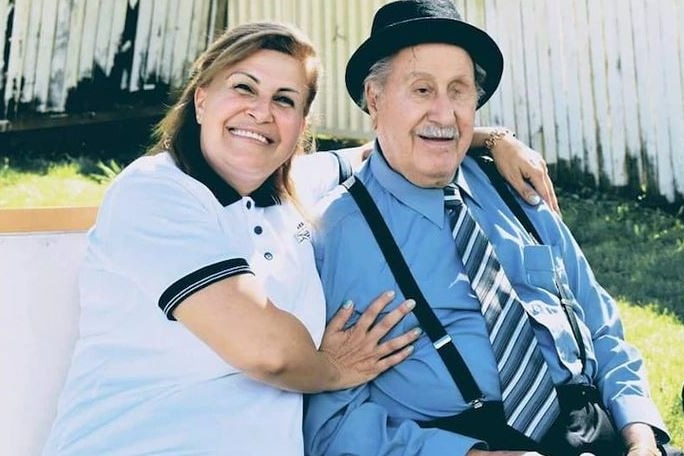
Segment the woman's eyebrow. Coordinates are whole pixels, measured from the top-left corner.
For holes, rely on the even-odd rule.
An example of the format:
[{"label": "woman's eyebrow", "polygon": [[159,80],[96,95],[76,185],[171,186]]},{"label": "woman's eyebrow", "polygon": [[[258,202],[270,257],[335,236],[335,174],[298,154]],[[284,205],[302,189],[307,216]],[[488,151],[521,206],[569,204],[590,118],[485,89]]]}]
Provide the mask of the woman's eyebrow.
[{"label": "woman's eyebrow", "polygon": [[[261,82],[260,79],[250,73],[238,70],[228,75],[228,78],[232,77],[233,75],[240,74],[245,76],[251,79],[258,84]],[[300,94],[300,91],[295,88],[289,87],[282,87],[277,90],[277,91],[292,92],[299,94]]]}]

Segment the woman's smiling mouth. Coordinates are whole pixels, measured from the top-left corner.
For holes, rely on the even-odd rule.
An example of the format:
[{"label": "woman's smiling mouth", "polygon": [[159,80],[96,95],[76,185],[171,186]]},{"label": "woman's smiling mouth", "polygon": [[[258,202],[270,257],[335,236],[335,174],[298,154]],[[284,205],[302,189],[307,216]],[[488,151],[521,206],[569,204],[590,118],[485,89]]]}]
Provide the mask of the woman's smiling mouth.
[{"label": "woman's smiling mouth", "polygon": [[246,138],[253,139],[260,142],[265,144],[269,144],[273,143],[273,140],[259,133],[252,131],[243,129],[235,128],[228,128],[228,131],[233,135]]}]

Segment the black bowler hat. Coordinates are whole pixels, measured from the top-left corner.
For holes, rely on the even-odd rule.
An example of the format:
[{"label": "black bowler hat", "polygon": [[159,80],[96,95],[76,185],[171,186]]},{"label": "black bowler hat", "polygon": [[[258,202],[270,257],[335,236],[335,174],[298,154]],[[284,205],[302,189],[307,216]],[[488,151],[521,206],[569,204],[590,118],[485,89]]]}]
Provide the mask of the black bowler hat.
[{"label": "black bowler hat", "polygon": [[372,65],[381,59],[393,54],[406,47],[426,43],[444,43],[457,45],[467,51],[474,62],[486,71],[486,79],[481,85],[485,92],[478,101],[478,109],[492,96],[500,81],[503,69],[503,57],[499,48],[495,42],[486,32],[463,21],[453,2],[449,0],[398,0],[385,5],[378,10],[374,17],[370,37],[356,50],[347,63],[345,80],[348,92],[357,105],[362,106],[363,92],[363,83]]}]

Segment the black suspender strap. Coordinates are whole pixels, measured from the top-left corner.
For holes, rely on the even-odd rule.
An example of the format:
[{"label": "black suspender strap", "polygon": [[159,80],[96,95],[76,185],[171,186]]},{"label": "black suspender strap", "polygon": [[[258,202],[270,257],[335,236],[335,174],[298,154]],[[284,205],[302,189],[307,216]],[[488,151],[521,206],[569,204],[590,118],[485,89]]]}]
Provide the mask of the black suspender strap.
[{"label": "black suspender strap", "polygon": [[338,172],[339,178],[338,183],[342,184],[353,175],[353,170],[350,161],[337,150],[327,151],[334,155],[338,162]]},{"label": "black suspender strap", "polygon": [[405,298],[412,298],[417,302],[413,311],[423,330],[432,342],[465,400],[476,408],[480,407],[483,396],[464,360],[429,305],[414,278],[398,246],[377,207],[363,184],[353,176],[343,183],[354,199],[371,230]]},{"label": "black suspender strap", "polygon": [[586,363],[586,351],[577,320],[572,304],[574,300],[573,296],[570,293],[562,284],[557,277],[554,280],[559,296],[560,301],[564,312],[569,322],[576,341],[578,345],[580,360],[582,364],[582,372],[585,373]]},{"label": "black suspender strap", "polygon": [[[509,189],[506,183],[496,168],[492,159],[487,156],[481,155],[474,157],[481,169],[485,172],[498,193],[517,219],[532,237],[540,244],[544,244],[538,232],[529,218]],[[573,307],[571,306],[574,299],[570,291],[565,288],[557,277],[555,277],[555,283],[560,301],[564,312],[568,320],[579,349],[580,360],[582,364],[582,372],[586,367],[586,350]]]},{"label": "black suspender strap", "polygon": [[496,168],[493,159],[487,156],[476,156],[475,159],[480,167],[487,175],[500,196],[518,220],[527,231],[539,244],[543,244],[541,237],[529,218],[508,188],[506,183]]}]

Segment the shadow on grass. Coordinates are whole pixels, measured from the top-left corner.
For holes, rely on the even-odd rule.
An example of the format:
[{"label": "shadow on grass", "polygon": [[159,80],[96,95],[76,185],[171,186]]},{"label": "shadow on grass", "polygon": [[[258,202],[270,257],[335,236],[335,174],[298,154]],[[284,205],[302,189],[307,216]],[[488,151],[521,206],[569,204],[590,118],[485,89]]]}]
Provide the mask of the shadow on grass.
[{"label": "shadow on grass", "polygon": [[674,315],[680,322],[684,323],[684,279],[684,220],[661,210],[642,207],[635,202],[605,198],[600,196],[581,199],[560,191],[564,221],[571,229],[586,255],[599,282],[616,298],[623,298],[636,305],[643,306],[651,305],[660,311]]},{"label": "shadow on grass", "polygon": [[57,128],[47,128],[36,130],[0,132],[0,167],[4,162],[15,170],[43,174],[56,164],[75,163],[83,168],[84,175],[97,170],[97,163],[112,160],[123,165],[127,164],[144,153],[150,142],[150,132],[157,118],[116,121]]}]

